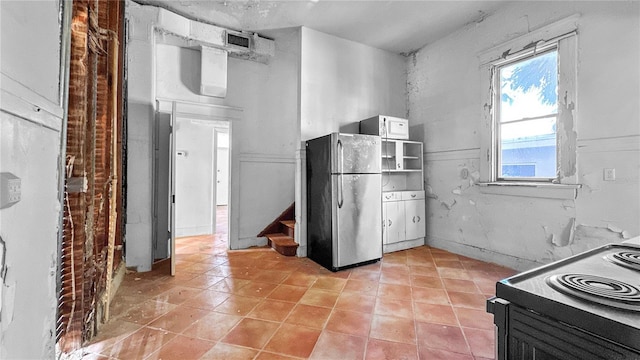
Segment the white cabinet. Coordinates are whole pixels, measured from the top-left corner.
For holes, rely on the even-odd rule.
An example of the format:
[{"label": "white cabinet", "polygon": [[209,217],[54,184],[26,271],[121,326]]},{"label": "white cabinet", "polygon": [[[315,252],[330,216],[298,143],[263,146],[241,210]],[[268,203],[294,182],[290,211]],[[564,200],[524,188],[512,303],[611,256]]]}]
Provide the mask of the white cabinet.
[{"label": "white cabinet", "polygon": [[423,143],[414,141],[393,139],[382,139],[382,173],[383,229],[383,246],[384,252],[389,252],[401,250],[423,245],[426,235],[425,198],[423,178]]},{"label": "white cabinet", "polygon": [[425,214],[425,203],[424,198],[420,200],[413,200],[403,201],[405,210],[405,229],[406,239],[424,238],[426,233]]},{"label": "white cabinet", "polygon": [[396,243],[400,241],[404,236],[405,228],[406,228],[404,216],[404,210],[401,211],[401,201],[388,201],[383,203],[383,244]]},{"label": "white cabinet", "polygon": [[383,191],[392,191],[423,190],[423,146],[421,142],[410,141],[406,140],[396,140],[382,139],[382,159]]},{"label": "white cabinet", "polygon": [[424,191],[401,191],[399,192],[384,192],[382,196],[383,204],[383,248],[385,252],[389,252],[406,249],[424,244],[424,238],[426,233],[425,202]]}]

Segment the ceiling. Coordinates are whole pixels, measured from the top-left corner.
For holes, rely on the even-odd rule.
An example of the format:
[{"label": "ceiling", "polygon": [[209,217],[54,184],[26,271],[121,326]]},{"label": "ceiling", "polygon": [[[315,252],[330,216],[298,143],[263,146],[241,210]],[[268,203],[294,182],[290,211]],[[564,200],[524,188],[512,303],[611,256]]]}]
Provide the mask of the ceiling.
[{"label": "ceiling", "polygon": [[157,5],[187,17],[235,30],[251,31],[269,35],[269,30],[301,26],[396,53],[409,53],[437,40],[472,22],[479,22],[492,13],[500,6],[505,4],[505,0],[487,1],[483,0],[465,1],[442,1],[422,0],[416,1],[394,0],[390,1],[376,0],[351,1],[347,0],[231,0],[134,0],[142,4]]}]

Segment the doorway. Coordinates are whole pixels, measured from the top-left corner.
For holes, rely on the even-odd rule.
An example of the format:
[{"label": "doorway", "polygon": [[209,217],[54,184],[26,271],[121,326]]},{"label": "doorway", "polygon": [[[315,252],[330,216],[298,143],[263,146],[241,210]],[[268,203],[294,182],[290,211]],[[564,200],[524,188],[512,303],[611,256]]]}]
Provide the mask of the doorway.
[{"label": "doorway", "polygon": [[229,249],[229,215],[233,205],[230,197],[232,193],[231,130],[231,120],[236,118],[237,109],[220,106],[182,102],[158,100],[158,143],[155,149],[160,149],[159,154],[156,158],[156,175],[155,179],[156,195],[157,236],[154,240],[154,258],[156,262],[165,259],[171,259],[171,273],[175,274],[175,261],[181,250],[176,248],[178,242],[180,248],[189,246],[189,238],[197,238],[200,247],[204,236],[222,242]]},{"label": "doorway", "polygon": [[215,185],[216,199],[216,226],[215,230],[216,240],[223,240],[228,244],[228,220],[229,186],[230,168],[229,159],[230,155],[229,146],[229,134],[228,129],[224,129],[216,128],[216,181]]},{"label": "doorway", "polygon": [[226,207],[228,203],[229,165],[228,122],[222,121],[210,121],[177,117],[175,129],[175,152],[176,156],[175,177],[175,203],[176,211],[175,236],[179,238],[187,237],[213,235],[217,233],[217,206],[222,205]]}]

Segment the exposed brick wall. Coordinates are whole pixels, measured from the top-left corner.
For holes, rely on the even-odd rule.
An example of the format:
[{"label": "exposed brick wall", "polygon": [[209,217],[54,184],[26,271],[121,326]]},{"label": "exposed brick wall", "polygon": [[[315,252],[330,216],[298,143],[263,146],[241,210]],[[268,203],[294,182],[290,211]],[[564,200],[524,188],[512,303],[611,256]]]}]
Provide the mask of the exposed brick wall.
[{"label": "exposed brick wall", "polygon": [[[113,56],[108,52],[119,49],[114,40],[121,39],[123,13],[124,9],[122,1],[104,0],[73,0],[69,94],[69,107],[67,123],[67,185],[70,178],[86,178],[87,191],[66,191],[65,196],[62,260],[62,285],[59,306],[58,337],[62,351],[67,352],[80,348],[83,342],[94,336],[102,315],[101,300],[107,287],[109,273],[107,266],[109,227],[110,222],[121,224],[123,211],[117,211],[118,218],[111,218],[110,199],[112,192],[112,171],[114,167],[121,168],[122,159],[119,155],[114,165],[112,153],[112,140],[114,136],[121,142],[122,136],[119,132],[114,133],[114,129],[122,130],[122,113],[114,114],[113,94],[118,93],[118,109],[122,103],[121,91],[112,84],[122,84],[113,77],[123,73],[111,74]],[[122,198],[122,192],[117,188],[113,195]],[[117,59],[119,68],[123,67],[123,56]],[[121,263],[119,258],[114,261],[114,267]],[[120,170],[117,184],[122,184]],[[123,256],[119,250],[115,257]],[[117,199],[116,204],[122,204],[121,199]],[[122,233],[118,231],[116,236],[121,237]],[[122,243],[120,237],[115,243]]]},{"label": "exposed brick wall", "polygon": [[[85,230],[86,220],[86,204],[84,194],[65,192],[65,212],[62,255],[62,267],[61,271],[62,281],[62,286],[59,304],[58,332],[60,337],[60,346],[63,351],[70,351],[79,348],[82,343],[83,293],[84,285],[83,281],[85,256],[84,248],[86,236]],[[89,99],[87,95],[88,59],[87,33],[88,29],[88,1],[76,0],[73,4],[73,14],[72,19],[69,92],[69,105],[67,123],[67,182],[70,177],[81,178],[85,176],[85,141],[87,105]]]}]

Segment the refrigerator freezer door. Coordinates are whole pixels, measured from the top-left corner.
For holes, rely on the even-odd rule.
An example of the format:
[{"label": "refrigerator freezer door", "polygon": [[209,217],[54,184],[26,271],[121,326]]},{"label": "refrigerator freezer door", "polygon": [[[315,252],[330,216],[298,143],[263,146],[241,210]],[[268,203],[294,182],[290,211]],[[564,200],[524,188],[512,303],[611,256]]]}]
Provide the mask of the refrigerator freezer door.
[{"label": "refrigerator freezer door", "polygon": [[371,135],[331,133],[331,174],[343,173],[347,174],[366,173],[381,173],[381,144],[380,137]]},{"label": "refrigerator freezer door", "polygon": [[381,201],[380,196],[381,174],[342,174],[331,176],[333,193],[332,200],[334,209],[332,223],[332,236],[333,246],[332,263],[334,268],[340,268],[359,263],[378,259],[382,257]]}]

